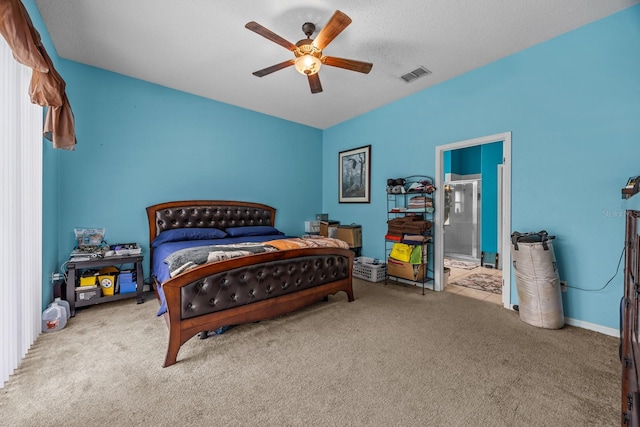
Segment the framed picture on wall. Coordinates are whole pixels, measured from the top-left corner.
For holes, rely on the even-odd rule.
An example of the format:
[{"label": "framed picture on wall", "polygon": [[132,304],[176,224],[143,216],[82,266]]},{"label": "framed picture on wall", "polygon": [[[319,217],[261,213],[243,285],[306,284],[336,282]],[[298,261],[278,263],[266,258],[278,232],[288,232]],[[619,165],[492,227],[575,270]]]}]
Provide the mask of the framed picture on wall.
[{"label": "framed picture on wall", "polygon": [[339,177],[338,181],[339,189],[339,203],[370,203],[370,179],[371,145],[366,146],[339,152]]}]

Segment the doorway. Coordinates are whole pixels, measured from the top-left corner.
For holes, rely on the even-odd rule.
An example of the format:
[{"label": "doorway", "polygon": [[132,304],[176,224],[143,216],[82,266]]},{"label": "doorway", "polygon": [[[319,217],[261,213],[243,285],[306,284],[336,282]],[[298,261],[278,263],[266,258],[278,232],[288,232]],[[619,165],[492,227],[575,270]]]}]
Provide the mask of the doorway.
[{"label": "doorway", "polygon": [[[497,243],[498,251],[500,258],[500,263],[504,268],[502,276],[502,305],[506,308],[511,308],[510,302],[511,286],[511,273],[510,269],[511,261],[509,240],[511,223],[511,199],[510,195],[511,181],[511,133],[508,132],[457,142],[435,147],[436,168],[435,168],[436,190],[445,189],[444,168],[444,152],[498,142],[502,142],[502,152],[503,160],[501,169],[500,186],[501,190],[498,196],[499,204],[499,218],[498,235],[500,239]],[[445,209],[435,209],[435,224],[434,237],[435,241],[434,252],[434,272],[435,278],[434,289],[438,291],[444,290],[443,286],[444,250],[445,241],[444,239]],[[445,206],[445,191],[436,191],[436,206]]]},{"label": "doorway", "polygon": [[480,201],[481,179],[449,181],[443,186],[445,197],[444,208],[445,212],[444,227],[444,256],[452,258],[480,263],[480,242],[481,208]]}]

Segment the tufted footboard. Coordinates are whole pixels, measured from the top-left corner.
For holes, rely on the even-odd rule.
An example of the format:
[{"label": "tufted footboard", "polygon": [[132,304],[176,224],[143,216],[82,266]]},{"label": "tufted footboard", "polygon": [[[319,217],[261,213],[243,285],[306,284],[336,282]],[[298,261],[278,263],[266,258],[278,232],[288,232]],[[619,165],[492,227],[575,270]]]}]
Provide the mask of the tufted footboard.
[{"label": "tufted footboard", "polygon": [[164,366],[175,364],[181,345],[200,332],[215,330],[222,326],[246,323],[272,318],[301,308],[339,291],[346,291],[349,301],[353,301],[352,278],[353,252],[345,249],[329,248],[307,248],[266,253],[236,258],[226,261],[208,264],[188,271],[164,283],[163,288],[166,298],[168,311],[169,341]]}]

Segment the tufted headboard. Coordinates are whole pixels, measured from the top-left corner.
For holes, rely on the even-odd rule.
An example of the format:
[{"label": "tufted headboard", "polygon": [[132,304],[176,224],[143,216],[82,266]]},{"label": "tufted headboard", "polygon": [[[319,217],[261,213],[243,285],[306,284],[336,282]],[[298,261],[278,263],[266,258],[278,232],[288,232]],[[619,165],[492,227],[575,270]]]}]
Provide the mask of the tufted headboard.
[{"label": "tufted headboard", "polygon": [[[201,200],[192,200],[188,201],[176,201],[157,204],[146,208],[147,212],[149,228],[149,244],[161,231],[179,228],[218,228],[222,230],[228,227],[253,226],[263,225],[274,226],[275,222],[275,208],[262,204],[249,202],[235,201]],[[153,249],[150,244],[150,258],[153,259]]]}]

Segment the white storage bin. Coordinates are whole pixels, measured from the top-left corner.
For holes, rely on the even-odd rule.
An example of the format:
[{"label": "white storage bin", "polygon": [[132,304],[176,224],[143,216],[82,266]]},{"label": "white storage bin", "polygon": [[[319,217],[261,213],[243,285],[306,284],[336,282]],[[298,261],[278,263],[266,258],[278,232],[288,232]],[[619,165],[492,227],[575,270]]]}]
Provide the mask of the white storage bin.
[{"label": "white storage bin", "polygon": [[354,259],[353,276],[359,278],[372,282],[379,282],[386,279],[386,264],[377,259],[366,257],[358,257]]}]

